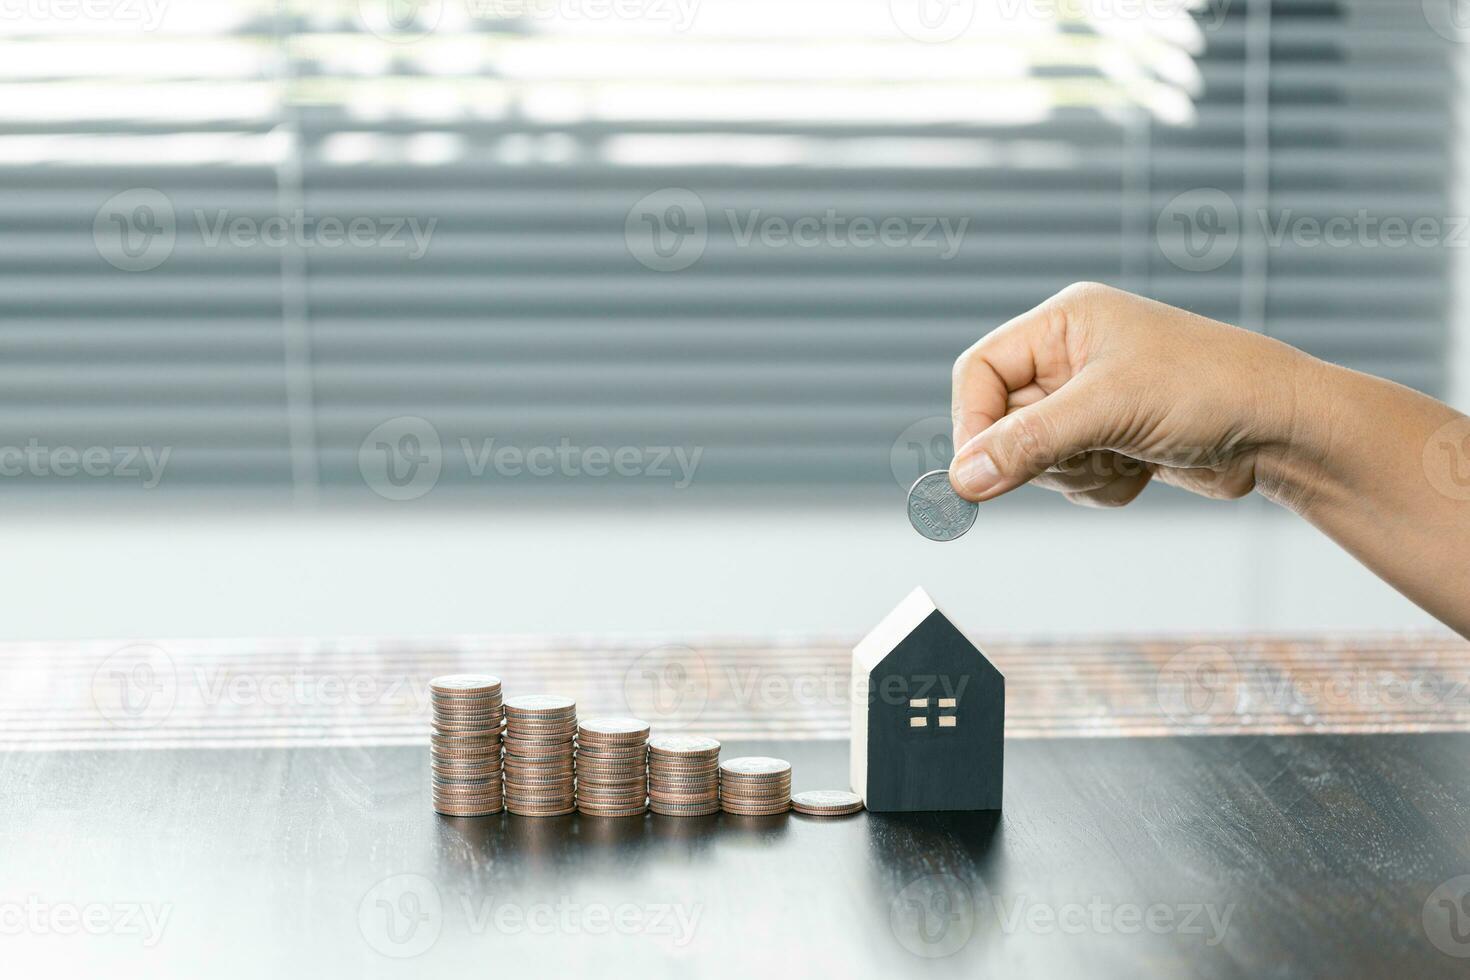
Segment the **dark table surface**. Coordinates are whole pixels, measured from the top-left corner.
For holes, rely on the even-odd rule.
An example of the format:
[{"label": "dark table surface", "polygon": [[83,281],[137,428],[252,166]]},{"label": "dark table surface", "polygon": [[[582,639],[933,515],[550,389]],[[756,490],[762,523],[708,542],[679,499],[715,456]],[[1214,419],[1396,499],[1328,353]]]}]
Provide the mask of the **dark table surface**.
[{"label": "dark table surface", "polygon": [[[608,976],[790,976],[795,968],[835,976],[992,975],[1162,977],[1466,977],[1470,960],[1470,900],[1459,902],[1470,876],[1470,734],[1411,734],[1010,740],[1003,813],[751,818],[443,818],[430,811],[426,749],[406,745],[12,752],[0,757],[0,959],[10,976]],[[728,743],[724,754],[779,754],[794,762],[796,789],[843,786],[847,744],[837,741]]]},{"label": "dark table surface", "polygon": [[486,669],[503,677],[507,693],[554,692],[576,697],[580,714],[640,714],[661,731],[689,730],[724,740],[724,755],[780,755],[792,760],[796,790],[846,785],[849,638],[707,638],[683,646],[667,638],[543,637],[352,638],[0,644],[0,976],[203,977],[791,976],[794,968],[836,976],[1467,977],[1470,961],[1470,643],[1445,636],[981,638],[1007,678],[1006,804],[1001,814],[860,815],[850,818],[440,818],[429,807],[427,679],[439,673]]}]

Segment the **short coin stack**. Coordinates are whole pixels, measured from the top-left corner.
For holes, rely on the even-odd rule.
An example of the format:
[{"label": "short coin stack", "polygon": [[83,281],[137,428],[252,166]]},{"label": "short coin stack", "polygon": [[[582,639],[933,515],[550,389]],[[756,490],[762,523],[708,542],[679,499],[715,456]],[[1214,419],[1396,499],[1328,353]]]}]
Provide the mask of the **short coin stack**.
[{"label": "short coin stack", "polygon": [[574,755],[577,726],[575,701],[552,695],[530,695],[505,699],[504,707],[507,725],[503,738],[505,749],[505,808],[514,814],[528,816],[556,816],[572,813],[575,809]]},{"label": "short coin stack", "polygon": [[790,808],[791,766],[787,761],[768,757],[742,757],[726,761],[719,768],[720,806],[727,813],[745,815],[766,815],[784,813]]},{"label": "short coin stack", "polygon": [[504,718],[500,680],[494,676],[478,674],[452,674],[430,680],[433,729],[431,736],[431,758],[433,805],[438,813],[455,816],[480,816],[499,813],[503,805],[501,735]]},{"label": "short coin stack", "polygon": [[576,806],[581,813],[594,816],[619,817],[641,815],[647,809],[647,742],[650,728],[648,722],[628,717],[586,718],[578,727],[576,757]]},{"label": "short coin stack", "polygon": [[792,809],[799,813],[815,816],[839,816],[857,813],[864,808],[862,798],[855,793],[841,790],[818,790],[797,793],[792,796]]},{"label": "short coin stack", "polygon": [[720,783],[719,757],[720,743],[713,738],[685,735],[654,736],[649,741],[649,770],[648,777],[650,808],[654,813],[671,816],[702,816],[718,812]]}]

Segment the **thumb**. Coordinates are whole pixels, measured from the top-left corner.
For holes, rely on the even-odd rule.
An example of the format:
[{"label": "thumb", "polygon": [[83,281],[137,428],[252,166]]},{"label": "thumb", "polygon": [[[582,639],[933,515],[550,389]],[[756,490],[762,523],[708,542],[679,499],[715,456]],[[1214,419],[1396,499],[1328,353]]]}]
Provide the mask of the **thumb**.
[{"label": "thumb", "polygon": [[988,500],[1020,486],[1059,463],[1088,450],[1107,448],[1108,417],[1102,403],[1079,376],[1040,401],[1008,414],[970,439],[957,453],[950,469],[952,486],[965,498],[976,501]]}]

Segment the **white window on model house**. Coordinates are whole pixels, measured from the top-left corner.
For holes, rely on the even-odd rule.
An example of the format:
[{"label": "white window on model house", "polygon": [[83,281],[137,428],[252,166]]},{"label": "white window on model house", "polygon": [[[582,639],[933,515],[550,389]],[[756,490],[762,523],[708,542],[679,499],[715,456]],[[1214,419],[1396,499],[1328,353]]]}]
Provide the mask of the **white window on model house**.
[{"label": "white window on model house", "polygon": [[909,700],[909,728],[930,728],[932,710],[937,709],[937,715],[932,716],[936,728],[955,728],[957,724],[957,698],[914,698]]}]

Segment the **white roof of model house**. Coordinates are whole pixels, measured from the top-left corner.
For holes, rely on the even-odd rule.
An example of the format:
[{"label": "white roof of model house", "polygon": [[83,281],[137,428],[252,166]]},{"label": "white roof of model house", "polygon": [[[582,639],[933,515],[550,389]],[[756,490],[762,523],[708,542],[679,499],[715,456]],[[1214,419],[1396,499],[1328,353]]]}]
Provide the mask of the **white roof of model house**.
[{"label": "white roof of model house", "polygon": [[922,587],[917,587],[897,606],[854,648],[854,667],[860,668],[865,673],[869,673],[910,633],[933,612],[942,611]]}]

